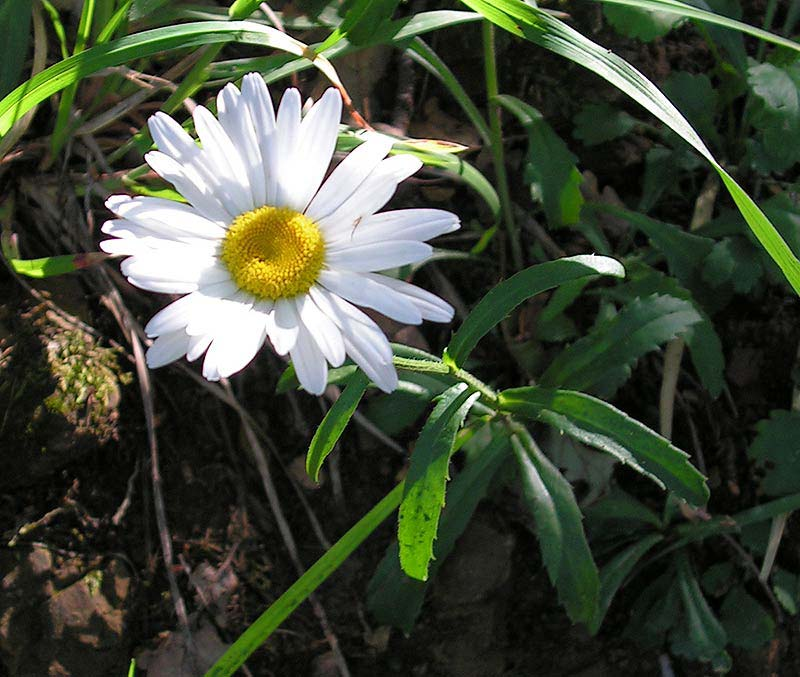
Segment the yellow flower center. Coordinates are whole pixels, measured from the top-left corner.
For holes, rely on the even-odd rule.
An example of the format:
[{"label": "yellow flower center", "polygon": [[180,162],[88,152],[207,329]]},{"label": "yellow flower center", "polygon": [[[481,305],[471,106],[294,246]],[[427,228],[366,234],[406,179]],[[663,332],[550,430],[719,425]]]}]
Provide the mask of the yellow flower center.
[{"label": "yellow flower center", "polygon": [[264,206],[237,216],[232,223],[223,241],[221,258],[238,287],[260,299],[274,300],[291,297],[306,293],[316,280],[324,261],[324,241],[318,225],[306,216],[287,208]]}]

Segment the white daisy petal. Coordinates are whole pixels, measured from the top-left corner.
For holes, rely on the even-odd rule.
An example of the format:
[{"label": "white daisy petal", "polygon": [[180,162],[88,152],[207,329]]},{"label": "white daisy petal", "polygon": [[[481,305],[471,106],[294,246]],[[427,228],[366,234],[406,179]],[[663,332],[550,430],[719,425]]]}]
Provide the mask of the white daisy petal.
[{"label": "white daisy petal", "polygon": [[196,131],[203,145],[203,153],[210,167],[214,168],[226,193],[227,199],[225,203],[226,209],[233,214],[243,213],[253,209],[255,205],[248,183],[247,171],[237,148],[218,120],[204,106],[196,106],[193,113]]},{"label": "white daisy petal", "polygon": [[392,360],[392,351],[387,339],[375,323],[362,312],[336,295],[318,287],[311,287],[309,294],[323,311],[341,328],[344,339],[346,352],[373,381],[377,386],[386,392],[390,392],[397,387],[397,375]]},{"label": "white daisy petal", "polygon": [[335,367],[341,366],[346,357],[344,343],[340,330],[328,316],[322,312],[309,296],[305,295],[295,299],[295,303],[301,322],[309,332],[328,362]]},{"label": "white daisy petal", "polygon": [[247,178],[254,206],[257,207],[266,204],[266,186],[263,162],[255,128],[249,109],[244,98],[233,84],[229,84],[218,94],[217,101],[219,120],[232,142],[234,147],[238,149],[247,173]]},{"label": "white daisy petal", "polygon": [[362,277],[378,282],[401,294],[417,307],[423,320],[447,323],[453,319],[454,309],[450,304],[433,294],[412,284],[383,275],[368,273]]},{"label": "white daisy petal", "polygon": [[296,176],[295,164],[304,160],[297,156],[297,140],[300,132],[301,116],[301,98],[297,89],[287,89],[281,100],[276,118],[276,128],[275,132],[276,144],[276,163],[274,167],[276,183],[276,193],[274,205],[279,207],[290,206],[290,201],[296,189],[293,182],[302,178]]},{"label": "white daisy petal", "polygon": [[365,244],[352,246],[348,245],[337,248],[332,247],[326,251],[325,260],[328,267],[332,269],[342,269],[357,272],[369,272],[389,269],[416,262],[429,258],[433,251],[431,246],[426,243],[411,241],[396,240],[391,242]]},{"label": "white daisy petal", "polygon": [[286,355],[293,347],[297,339],[300,321],[293,303],[285,299],[276,301],[274,310],[270,315],[270,320],[267,325],[267,329],[270,340],[276,352],[280,355]]},{"label": "white daisy petal", "polygon": [[326,91],[321,98],[311,109],[302,121],[299,132],[298,145],[296,151],[297,162],[293,170],[298,174],[293,181],[293,192],[289,206],[299,212],[303,213],[322,182],[330,163],[336,144],[341,115],[342,103],[341,96],[337,90],[331,88]]},{"label": "white daisy petal", "polygon": [[[201,195],[207,194],[210,204],[198,204],[176,184],[179,192],[205,215],[219,221],[226,223],[237,213],[225,207],[227,195],[226,187],[220,182],[214,167],[210,165],[206,157],[196,143],[176,121],[162,112],[158,112],[148,120],[148,126],[161,154],[167,156],[176,163],[187,180],[193,184]],[[151,167],[164,178],[174,183],[151,163]],[[147,153],[145,160],[150,164]]]},{"label": "white daisy petal", "polygon": [[187,349],[186,357],[189,362],[192,362],[198,359],[207,350],[213,339],[213,334],[199,335],[189,337],[189,343]]},{"label": "white daisy petal", "polygon": [[263,314],[248,309],[230,318],[229,323],[212,341],[206,354],[206,361],[214,365],[215,372],[221,377],[226,378],[241,370],[250,363],[263,344],[266,337],[266,327],[265,318]]},{"label": "white daisy petal", "polygon": [[290,353],[295,372],[299,381],[306,391],[314,395],[320,395],[324,392],[327,382],[327,365],[325,357],[305,326],[300,325],[296,342]]},{"label": "white daisy petal", "polygon": [[149,368],[157,368],[163,366],[183,357],[186,353],[189,342],[189,337],[182,331],[175,331],[158,337],[148,349],[146,355],[146,361]]},{"label": "white daisy petal", "polygon": [[343,239],[352,244],[376,243],[394,240],[413,240],[426,241],[443,234],[457,230],[460,225],[458,218],[452,213],[437,209],[405,209],[379,213],[362,219],[357,228],[341,234],[332,244],[338,243]]},{"label": "white daisy petal", "polygon": [[385,205],[394,194],[398,184],[419,170],[422,165],[420,160],[409,155],[396,155],[383,160],[352,193],[347,199],[328,215],[319,219],[318,223],[328,239],[335,237],[342,233],[348,233],[358,226],[358,221],[373,214]]},{"label": "white daisy petal", "polygon": [[145,333],[149,337],[154,337],[176,331],[185,329],[188,324],[193,312],[200,303],[200,297],[195,294],[190,294],[175,301],[164,308],[151,318],[144,328]]},{"label": "white daisy petal", "polygon": [[245,76],[242,83],[242,97],[248,109],[258,139],[258,143],[263,164],[262,170],[265,184],[265,204],[276,204],[278,163],[277,157],[276,122],[274,111],[266,84],[260,75],[252,73]]},{"label": "white daisy petal", "polygon": [[167,155],[158,151],[151,151],[144,156],[145,160],[156,173],[173,185],[182,196],[200,212],[213,221],[228,224],[236,214],[227,211],[218,196],[220,192],[194,173],[189,166],[183,165]]},{"label": "white daisy petal", "polygon": [[377,276],[371,277],[342,270],[324,270],[320,272],[319,281],[326,289],[360,306],[371,308],[388,317],[407,324],[420,324],[423,316],[412,301],[383,283],[385,276]]},{"label": "white daisy petal", "polygon": [[130,197],[122,195],[113,195],[106,200],[106,207],[119,216],[138,225],[148,228],[160,236],[176,239],[188,237],[213,240],[221,240],[225,234],[225,228],[204,216],[193,207],[170,200],[152,197]]},{"label": "white daisy petal", "polygon": [[388,137],[379,135],[361,144],[355,149],[335,168],[314,197],[305,212],[311,218],[318,221],[328,216],[350,197],[388,153],[391,148],[393,141]]},{"label": "white daisy petal", "polygon": [[144,279],[139,279],[128,276],[128,282],[137,287],[144,290],[161,293],[176,294],[185,294],[197,290],[197,283],[169,281],[160,281]]}]

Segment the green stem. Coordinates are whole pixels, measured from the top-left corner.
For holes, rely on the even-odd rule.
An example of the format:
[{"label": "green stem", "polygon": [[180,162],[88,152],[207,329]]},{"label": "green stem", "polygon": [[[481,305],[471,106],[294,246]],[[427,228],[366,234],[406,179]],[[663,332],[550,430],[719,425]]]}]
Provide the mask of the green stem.
[{"label": "green stem", "polygon": [[405,489],[402,481],[349,530],[256,620],[234,643],[206,674],[206,677],[227,677],[234,674],[245,661],[303,601],[321,585],[342,563],[400,504]]},{"label": "green stem", "polygon": [[464,382],[474,390],[480,393],[482,397],[491,408],[496,410],[498,398],[494,390],[470,373],[465,370],[457,368],[453,368],[442,362],[393,356],[393,364],[399,369],[421,373],[429,373],[445,375],[451,375],[460,381]]},{"label": "green stem", "polygon": [[[502,129],[500,117],[500,107],[495,100],[499,93],[497,73],[494,25],[486,20],[482,24],[483,36],[484,62],[487,97],[487,104],[491,141],[491,149],[506,236],[510,242],[513,261],[516,271],[521,270],[524,266],[518,231],[514,220],[504,156]],[[506,252],[501,244],[501,261],[504,262]]]}]

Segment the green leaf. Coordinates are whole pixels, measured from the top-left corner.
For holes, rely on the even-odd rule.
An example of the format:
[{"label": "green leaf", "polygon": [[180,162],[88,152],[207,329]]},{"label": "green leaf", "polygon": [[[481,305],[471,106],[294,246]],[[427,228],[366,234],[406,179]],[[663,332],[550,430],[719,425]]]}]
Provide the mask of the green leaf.
[{"label": "green leaf", "polygon": [[[638,523],[652,526],[660,530],[663,526],[660,516],[635,498],[616,487],[608,494],[584,510],[587,520],[596,523],[601,531],[607,528],[608,522],[618,521]],[[626,524],[626,533],[630,532],[631,524]]]},{"label": "green leaf", "polygon": [[309,595],[313,593],[398,506],[402,497],[404,487],[401,482],[348,531],[287,590],[264,612],[245,631],[217,661],[207,673],[205,677],[230,677],[247,659]]},{"label": "green leaf", "polygon": [[[169,2],[171,0],[133,0],[129,13],[129,18],[133,21],[138,21],[154,13]],[[238,0],[233,5],[242,4],[242,0]]]},{"label": "green leaf", "polygon": [[557,426],[565,433],[589,445],[611,454],[695,505],[704,505],[708,499],[709,492],[701,473],[689,463],[687,455],[664,438],[611,405],[584,393],[565,390],[556,390],[533,386],[503,390],[498,397],[501,410]]},{"label": "green leaf", "polygon": [[445,501],[445,486],[447,482],[450,456],[453,450],[456,436],[469,410],[479,396],[477,392],[470,393],[465,383],[458,383],[447,390],[439,397],[436,406],[422,430],[415,446],[405,484],[405,490],[399,514],[398,537],[400,565],[410,577],[423,581],[427,580],[429,565],[433,555],[433,545],[437,532],[440,514]]},{"label": "green leaf", "polygon": [[680,612],[680,594],[672,571],[668,571],[647,586],[632,607],[630,620],[624,632],[624,637],[633,639],[639,644],[652,649],[658,648],[662,649],[665,634],[679,622]]},{"label": "green leaf", "polygon": [[552,129],[538,110],[514,97],[507,95],[501,95],[495,98],[497,102],[517,117],[528,135],[528,151],[525,158],[524,179],[529,184],[533,198],[542,202],[548,223],[552,228],[576,223],[579,219],[581,207],[584,201],[580,188],[583,179],[575,164],[577,159],[569,150],[565,143]]},{"label": "green leaf", "polygon": [[604,295],[625,302],[629,302],[638,298],[658,294],[668,295],[690,301],[702,318],[702,321],[690,326],[683,335],[694,366],[703,384],[713,397],[718,397],[724,385],[724,373],[725,363],[721,341],[708,314],[704,312],[691,293],[674,279],[641,263],[636,263],[629,267],[629,282],[603,291]]},{"label": "green leaf", "polygon": [[731,659],[725,651],[727,636],[723,627],[713,613],[701,591],[685,553],[680,553],[678,560],[678,575],[677,579],[684,610],[684,622],[676,627],[671,636],[671,647],[674,652],[690,659],[711,662],[715,668],[730,669]]},{"label": "green leaf", "polygon": [[[540,45],[593,71],[638,102],[667,125],[696,150],[714,167],[754,234],[783,272],[796,292],[800,294],[800,263],[771,223],[753,201],[717,161],[694,130],[670,101],[646,78],[626,61],[582,35],[542,9],[514,0],[461,0],[467,5],[507,31]],[[691,17],[691,8],[679,3],[682,12]],[[660,0],[660,4],[675,6],[676,0]],[[718,17],[717,23],[725,24],[726,20]]]},{"label": "green leaf", "polygon": [[444,361],[457,366],[462,366],[478,341],[505,318],[514,309],[529,298],[566,282],[588,276],[601,275],[624,277],[624,270],[618,262],[611,258],[589,255],[581,255],[535,265],[523,270],[497,285],[478,303],[456,332],[445,352]]},{"label": "green leaf", "polygon": [[543,386],[560,386],[583,390],[592,390],[602,395],[609,396],[629,377],[632,365],[642,356],[678,335],[684,334],[687,328],[702,321],[701,316],[690,302],[670,296],[654,295],[641,299],[635,299],[624,307],[617,315],[595,327],[585,336],[572,344],[560,353],[541,377],[540,382]]},{"label": "green leaf", "polygon": [[346,385],[338,399],[334,402],[317,429],[313,437],[307,453],[306,466],[307,473],[316,483],[319,479],[319,473],[324,460],[331,452],[343,432],[370,383],[369,379],[362,371],[358,370],[347,380]]},{"label": "green leaf", "polygon": [[31,108],[55,93],[104,68],[121,65],[138,58],[144,58],[160,52],[178,49],[191,49],[205,45],[232,42],[258,45],[282,50],[298,56],[313,56],[313,62],[331,81],[338,82],[335,71],[327,59],[309,52],[307,46],[273,28],[252,22],[242,21],[204,21],[164,27],[138,33],[96,46],[74,55],[49,67],[15,89],[0,101],[0,135],[5,135],[14,123]]},{"label": "green leaf", "polygon": [[800,412],[779,410],[773,410],[769,419],[762,420],[756,425],[757,434],[748,452],[748,456],[757,462],[764,472],[760,485],[762,491],[769,496],[781,496],[800,492],[800,430]]},{"label": "green leaf", "polygon": [[600,595],[597,613],[589,624],[589,629],[592,634],[596,634],[602,623],[613,599],[620,587],[642,557],[664,538],[658,534],[652,534],[641,539],[618,554],[600,569]]},{"label": "green leaf", "polygon": [[19,82],[23,67],[28,54],[31,37],[30,29],[32,4],[29,0],[4,0],[0,5],[0,34],[4,37],[0,47],[0,96],[6,96]]},{"label": "green leaf", "polygon": [[557,590],[561,601],[573,622],[590,622],[597,612],[599,593],[599,581],[598,572],[590,551],[583,528],[581,514],[570,485],[541,451],[527,434],[520,436],[515,434],[511,437],[518,463],[524,498],[535,520],[541,553],[551,581]]},{"label": "green leaf", "polygon": [[714,141],[718,141],[718,134],[714,123],[714,119],[717,108],[718,95],[708,76],[703,73],[696,74],[678,71],[673,71],[663,84],[663,91],[699,132]]},{"label": "green leaf", "polygon": [[[768,42],[796,51],[800,51],[800,45],[792,40],[728,17],[708,11],[700,7],[696,7],[676,0],[598,0],[604,4],[611,4],[674,14],[678,16],[697,20],[717,26],[742,32]],[[708,7],[709,4],[697,2],[696,4]]]},{"label": "green leaf", "polygon": [[434,375],[411,372],[401,373],[397,389],[390,394],[381,394],[370,399],[365,408],[365,416],[388,436],[395,436],[416,422],[426,409],[429,403],[447,387],[452,384],[452,379],[443,379]]},{"label": "green leaf", "polygon": [[91,266],[106,259],[108,255],[101,252],[82,253],[47,257],[35,259],[8,259],[15,272],[34,278],[44,278],[68,273]]},{"label": "green leaf", "polygon": [[574,127],[573,136],[581,141],[587,146],[597,145],[623,136],[635,128],[637,121],[627,113],[611,106],[606,102],[585,104],[579,112],[573,118]]},{"label": "green leaf", "polygon": [[665,35],[683,20],[673,13],[657,11],[650,11],[631,6],[611,5],[606,4],[603,8],[603,14],[616,31],[625,37],[636,38],[644,42],[650,42]]},{"label": "green leaf", "polygon": [[508,456],[510,447],[507,435],[496,433],[494,438],[478,453],[450,483],[447,493],[447,505],[442,512],[437,539],[434,544],[434,559],[430,564],[429,581],[425,582],[410,578],[404,574],[399,565],[399,551],[397,541],[390,545],[369,584],[367,591],[367,607],[379,623],[391,625],[410,633],[424,601],[425,594],[429,584],[467,526],[475,509],[486,493],[491,481]]},{"label": "green leaf", "polygon": [[742,586],[736,586],[726,597],[720,610],[720,619],[723,627],[731,644],[747,650],[756,650],[768,642],[773,638],[775,630],[775,621],[753,597],[747,593]]},{"label": "green leaf", "polygon": [[729,283],[737,293],[749,293],[763,275],[764,269],[757,250],[744,237],[728,237],[716,242],[712,250],[704,262],[702,277],[704,281],[716,288]]},{"label": "green leaf", "polygon": [[320,50],[327,49],[345,38],[353,45],[367,44],[373,41],[376,33],[383,33],[396,7],[400,0],[356,0],[348,8],[343,21],[320,46]]},{"label": "green leaf", "polygon": [[786,170],[800,159],[800,72],[800,61],[781,67],[768,63],[752,65],[747,72],[747,79],[756,103],[751,118],[752,123],[759,130],[761,142],[760,169],[765,172]]}]

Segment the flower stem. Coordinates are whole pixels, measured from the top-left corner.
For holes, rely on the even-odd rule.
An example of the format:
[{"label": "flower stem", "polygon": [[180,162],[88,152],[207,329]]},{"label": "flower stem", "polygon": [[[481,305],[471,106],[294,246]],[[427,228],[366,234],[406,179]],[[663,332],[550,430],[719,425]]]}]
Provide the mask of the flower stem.
[{"label": "flower stem", "polygon": [[[490,127],[491,149],[505,233],[511,246],[511,251],[515,270],[521,270],[524,266],[522,252],[518,232],[514,218],[504,158],[503,138],[500,116],[500,107],[495,100],[499,93],[495,47],[495,28],[488,20],[482,23],[483,37],[484,63],[487,97],[488,118]],[[505,260],[505,247],[501,244],[501,260]]]},{"label": "flower stem", "polygon": [[497,410],[497,396],[496,392],[473,375],[465,370],[457,368],[452,368],[443,362],[439,362],[394,356],[393,361],[396,368],[403,370],[421,373],[431,373],[445,375],[451,375],[460,381],[465,383],[471,388],[481,394],[483,400],[493,409]]}]

